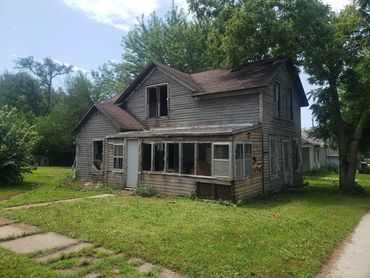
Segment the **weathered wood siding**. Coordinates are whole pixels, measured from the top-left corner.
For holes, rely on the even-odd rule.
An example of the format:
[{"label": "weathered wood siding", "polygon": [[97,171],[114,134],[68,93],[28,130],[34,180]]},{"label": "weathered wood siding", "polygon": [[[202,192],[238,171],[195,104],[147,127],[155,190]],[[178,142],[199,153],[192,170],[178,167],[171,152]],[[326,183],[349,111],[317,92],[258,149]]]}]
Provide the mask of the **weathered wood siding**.
[{"label": "weathered wood siding", "polygon": [[[282,189],[284,185],[282,147],[282,141],[286,139],[292,147],[292,140],[297,138],[300,147],[301,137],[301,118],[299,101],[285,65],[283,65],[278,72],[271,83],[264,89],[263,95],[263,104],[262,108],[263,120],[262,124],[263,136],[264,166],[264,179],[265,191],[268,192],[278,191]],[[270,155],[269,140],[272,136],[277,139],[278,151],[278,173],[277,177],[271,177],[270,172]],[[281,97],[281,102],[282,106],[281,113],[282,117],[278,118],[274,116],[274,86],[276,81],[280,83]],[[288,120],[287,98],[289,89],[293,90],[293,121]],[[297,185],[302,182],[302,175],[301,171],[293,171],[293,184]]]},{"label": "weathered wood siding", "polygon": [[[119,131],[100,111],[95,111],[86,122],[79,132],[77,136],[76,161],[76,178],[81,180],[85,180],[89,181],[94,180],[99,180],[104,181],[104,173],[106,169],[107,165],[108,158],[107,151],[107,143],[105,137],[108,135],[117,133]],[[103,162],[102,171],[97,171],[93,169],[93,139],[104,139],[103,152]]]},{"label": "weathered wood siding", "polygon": [[[108,184],[112,184],[123,187],[125,183],[126,176],[126,164],[127,162],[125,158],[127,153],[126,148],[125,140],[122,138],[117,139],[115,139],[111,138],[107,139],[107,152],[108,158],[107,156],[107,161],[106,174],[105,172],[107,182]],[[124,145],[123,150],[124,150],[123,157],[124,155],[123,162],[123,167],[122,171],[115,169],[114,168],[114,145],[117,144],[122,144]]]},{"label": "weathered wood siding", "polygon": [[256,169],[253,172],[253,176],[249,178],[243,179],[239,179],[235,180],[234,185],[234,189],[235,199],[244,199],[249,198],[263,194],[262,165],[262,131],[263,130],[259,129],[251,132],[245,132],[234,136],[234,142],[248,142],[252,143],[252,156],[256,158],[257,164],[260,164],[261,166],[260,170]]},{"label": "weathered wood siding", "polygon": [[[205,99],[196,99],[191,96],[191,91],[183,85],[158,69],[155,69],[150,75],[132,95],[127,99],[126,109],[141,121],[146,123],[149,128],[154,127],[164,127],[193,125],[210,124],[256,123],[260,121],[259,110],[259,98],[258,93],[228,97]],[[169,112],[168,116],[157,118],[146,118],[146,112],[145,95],[146,87],[154,84],[168,83],[169,97]]]}]

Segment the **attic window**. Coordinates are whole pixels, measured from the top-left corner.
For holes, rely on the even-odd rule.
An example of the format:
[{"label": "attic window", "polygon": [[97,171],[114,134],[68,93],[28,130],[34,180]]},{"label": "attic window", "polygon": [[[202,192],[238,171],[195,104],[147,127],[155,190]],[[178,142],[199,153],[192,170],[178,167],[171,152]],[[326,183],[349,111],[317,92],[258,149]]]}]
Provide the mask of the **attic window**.
[{"label": "attic window", "polygon": [[291,89],[289,89],[288,94],[288,112],[289,120],[293,120],[293,93]]},{"label": "attic window", "polygon": [[150,117],[158,117],[167,116],[168,114],[168,90],[167,85],[159,85],[155,86],[149,87],[147,89],[147,116]]}]

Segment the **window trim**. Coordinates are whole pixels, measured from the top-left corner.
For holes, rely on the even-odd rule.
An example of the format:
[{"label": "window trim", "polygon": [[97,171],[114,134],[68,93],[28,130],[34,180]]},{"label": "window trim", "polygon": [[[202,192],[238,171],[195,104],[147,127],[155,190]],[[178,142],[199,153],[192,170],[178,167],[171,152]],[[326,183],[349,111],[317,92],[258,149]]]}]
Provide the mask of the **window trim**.
[{"label": "window trim", "polygon": [[[269,139],[269,159],[270,173],[270,177],[271,179],[280,177],[279,176],[279,168],[278,170],[279,161],[278,163],[279,158],[278,141],[278,137],[274,136],[270,136]],[[276,141],[275,147],[276,145],[276,174],[273,174],[272,171],[272,160],[271,141],[274,140]]]},{"label": "window trim", "polygon": [[[144,87],[145,91],[144,96],[144,102],[146,113],[146,119],[159,118],[164,118],[169,116],[170,110],[170,90],[169,83],[167,82],[163,83],[155,83],[157,84],[148,85]],[[155,117],[151,117],[149,116],[148,93],[148,89],[155,87],[158,87],[163,86],[166,85],[167,87],[167,115],[163,116],[160,116],[160,100],[159,102],[157,98],[157,114]],[[157,95],[158,97],[158,92]]]},{"label": "window trim", "polygon": [[[124,166],[124,152],[125,154],[124,147],[124,143],[116,143],[118,144],[113,144],[113,161],[112,161],[113,163],[112,172],[123,172]],[[116,158],[122,158],[122,168],[115,168],[114,165],[115,167],[114,160]],[[115,146],[122,146],[122,156],[115,156]]]},{"label": "window trim", "polygon": [[[103,162],[105,162],[104,155],[105,148],[104,147],[104,139],[92,139],[92,151],[91,155],[92,159],[92,167],[93,171],[97,172],[101,172],[103,171],[103,167],[105,163]],[[97,169],[95,165],[94,164],[94,143],[98,141],[101,141],[102,143],[102,163],[100,169]]]},{"label": "window trim", "polygon": [[[231,168],[232,170],[232,166],[231,164],[233,151],[232,146],[232,142],[212,142],[211,154],[212,156],[212,168],[211,173],[213,177],[220,178],[218,177],[225,178],[233,178]],[[229,158],[227,159],[215,159],[214,156],[214,149],[215,145],[228,145],[229,147]],[[228,176],[220,176],[215,174],[215,161],[224,161],[222,162],[228,161],[229,163]]]},{"label": "window trim", "polygon": [[[237,180],[250,179],[254,177],[253,172],[253,145],[252,141],[234,141],[234,179]],[[241,144],[243,146],[242,149],[243,158],[241,159],[243,162],[243,175],[238,177],[236,171],[236,154],[235,156],[236,146],[237,144]],[[251,149],[252,159],[251,157],[252,163],[251,176],[247,176],[246,173],[246,162],[245,164],[246,158],[244,157],[245,153],[245,145],[251,145]]]}]

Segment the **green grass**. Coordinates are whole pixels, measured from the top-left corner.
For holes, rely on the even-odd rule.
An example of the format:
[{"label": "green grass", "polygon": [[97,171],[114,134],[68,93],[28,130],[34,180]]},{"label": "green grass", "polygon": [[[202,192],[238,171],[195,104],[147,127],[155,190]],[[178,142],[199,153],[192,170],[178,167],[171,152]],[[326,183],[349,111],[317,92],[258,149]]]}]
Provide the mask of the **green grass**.
[{"label": "green grass", "polygon": [[30,173],[25,174],[23,182],[8,184],[0,184],[0,207],[4,207],[43,202],[81,197],[99,194],[113,191],[109,188],[104,188],[89,190],[79,190],[73,186],[67,183],[61,186],[61,183],[65,183],[66,181],[70,181],[70,178],[72,171],[70,167],[40,167]]},{"label": "green grass", "polygon": [[[348,234],[370,208],[370,196],[344,196],[338,193],[331,179],[316,177],[309,180],[310,186],[300,192],[280,194],[263,199],[249,202],[241,207],[224,205],[212,202],[196,201],[184,198],[146,198],[125,196],[96,200],[86,200],[76,203],[60,204],[49,207],[39,207],[25,210],[7,211],[2,213],[18,220],[38,225],[45,229],[55,231],[121,252],[133,257],[140,257],[150,262],[180,270],[192,277],[305,277],[315,275],[334,249]],[[361,184],[370,190],[370,175],[358,175]]]}]

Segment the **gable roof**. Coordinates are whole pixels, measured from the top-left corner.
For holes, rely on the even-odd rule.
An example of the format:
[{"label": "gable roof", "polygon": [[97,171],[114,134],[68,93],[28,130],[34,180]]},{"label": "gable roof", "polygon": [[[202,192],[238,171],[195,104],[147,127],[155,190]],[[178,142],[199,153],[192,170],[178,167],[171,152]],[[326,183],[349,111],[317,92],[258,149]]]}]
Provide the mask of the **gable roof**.
[{"label": "gable roof", "polygon": [[98,104],[94,104],[84,116],[78,124],[73,131],[78,132],[87,120],[92,113],[96,110],[100,111],[107,119],[111,121],[114,126],[121,131],[140,130],[146,128],[143,124],[132,115],[128,112],[120,107],[114,104],[108,100],[107,102],[102,103]]},{"label": "gable roof", "polygon": [[152,70],[156,67],[165,72],[172,77],[191,89],[193,93],[192,96],[201,96],[234,91],[242,90],[265,87],[270,83],[281,66],[285,64],[287,68],[296,92],[298,96],[301,106],[308,106],[308,102],[296,68],[290,58],[276,58],[247,64],[243,66],[238,70],[223,69],[219,69],[191,74],[184,73],[168,66],[154,61],[149,64],[136,78],[130,85],[115,101],[116,104],[124,101]]}]

